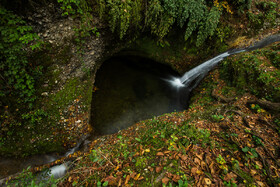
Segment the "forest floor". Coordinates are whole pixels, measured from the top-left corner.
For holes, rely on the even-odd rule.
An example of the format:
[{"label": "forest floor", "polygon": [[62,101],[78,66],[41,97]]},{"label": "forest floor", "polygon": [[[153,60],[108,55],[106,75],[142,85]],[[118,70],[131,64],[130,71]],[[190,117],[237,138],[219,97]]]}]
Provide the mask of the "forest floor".
[{"label": "forest floor", "polygon": [[[73,163],[71,171],[58,182],[59,186],[105,186],[109,185],[116,186],[159,186],[163,185],[182,186],[190,185],[201,186],[239,186],[263,186],[280,184],[280,154],[279,149],[280,145],[279,128],[276,124],[273,112],[267,111],[256,104],[250,104],[256,97],[248,93],[231,97],[226,97],[222,94],[227,86],[224,81],[219,78],[219,72],[216,68],[195,91],[188,110],[166,114],[138,123],[131,127],[116,134],[105,136],[96,140],[90,144],[90,152],[79,155]],[[234,96],[235,90],[231,90]]]}]

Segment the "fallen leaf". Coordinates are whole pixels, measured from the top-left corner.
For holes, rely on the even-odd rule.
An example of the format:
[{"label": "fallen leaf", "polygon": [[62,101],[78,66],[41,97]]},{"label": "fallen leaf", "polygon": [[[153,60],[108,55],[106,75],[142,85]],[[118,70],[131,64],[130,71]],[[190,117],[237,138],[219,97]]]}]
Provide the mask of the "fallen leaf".
[{"label": "fallen leaf", "polygon": [[158,156],[164,156],[164,154],[165,153],[159,152],[155,155]]},{"label": "fallen leaf", "polygon": [[166,177],[165,176],[162,180],[162,183],[167,184],[168,183],[170,179]]},{"label": "fallen leaf", "polygon": [[201,160],[203,160],[203,153],[199,155],[197,153],[196,156]]},{"label": "fallen leaf", "polygon": [[206,168],[206,163],[203,161],[201,161],[201,166],[202,170],[205,170]]},{"label": "fallen leaf", "polygon": [[182,155],[181,158],[183,161],[187,160],[188,156],[186,155]]},{"label": "fallen leaf", "polygon": [[137,177],[134,177],[134,180],[138,180],[139,176],[140,178],[140,173],[135,176]]},{"label": "fallen leaf", "polygon": [[122,184],[122,180],[121,177],[118,183],[118,186],[121,186]]},{"label": "fallen leaf", "polygon": [[224,178],[224,180],[228,182],[232,180],[233,179],[234,181],[237,177],[237,175],[232,172],[229,173],[228,172]]},{"label": "fallen leaf", "polygon": [[174,173],[172,180],[177,183],[180,179],[180,176],[179,175],[175,175]]},{"label": "fallen leaf", "polygon": [[191,170],[192,175],[197,175],[198,174],[199,175],[203,173],[202,171],[195,167],[194,166]]},{"label": "fallen leaf", "polygon": [[125,185],[128,184],[128,183],[130,179],[130,175],[128,175],[126,176]]},{"label": "fallen leaf", "polygon": [[186,149],[186,151],[188,151],[192,145],[191,143]]},{"label": "fallen leaf", "polygon": [[209,167],[210,169],[211,174],[214,175],[215,174],[214,163],[215,162],[212,162]]},{"label": "fallen leaf", "polygon": [[257,184],[262,187],[266,186],[265,185],[263,182],[259,181],[257,181]]},{"label": "fallen leaf", "polygon": [[105,178],[104,181],[108,181],[108,184],[111,185],[116,185],[117,179],[116,178],[112,176],[109,176]]},{"label": "fallen leaf", "polygon": [[194,161],[197,165],[200,165],[200,160],[197,158],[195,158]]},{"label": "fallen leaf", "polygon": [[137,173],[135,172],[134,172],[130,174],[130,177],[133,178],[135,177]]},{"label": "fallen leaf", "polygon": [[159,173],[162,169],[162,167],[156,167],[156,173]]},{"label": "fallen leaf", "polygon": [[114,169],[115,171],[119,169],[120,166],[119,165]]},{"label": "fallen leaf", "polygon": [[257,161],[255,162],[257,166],[258,166],[261,170],[263,166],[261,162],[259,161]]},{"label": "fallen leaf", "polygon": [[254,175],[258,172],[255,170],[251,169],[250,174],[252,175]]},{"label": "fallen leaf", "polygon": [[206,185],[211,185],[212,183],[210,179],[208,178],[204,178],[204,181]]}]

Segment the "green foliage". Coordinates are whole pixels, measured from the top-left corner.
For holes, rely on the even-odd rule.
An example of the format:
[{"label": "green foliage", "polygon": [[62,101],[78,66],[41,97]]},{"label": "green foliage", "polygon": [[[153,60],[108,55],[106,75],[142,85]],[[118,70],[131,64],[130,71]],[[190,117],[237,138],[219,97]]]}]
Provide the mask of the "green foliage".
[{"label": "green foliage", "polygon": [[52,187],[56,186],[57,181],[52,177],[47,180],[39,180],[37,176],[31,172],[30,171],[30,167],[26,168],[28,169],[22,171],[18,176],[11,180],[6,182],[6,185],[9,187],[13,186],[14,187],[20,186],[37,187],[41,187],[48,186]]},{"label": "green foliage", "polygon": [[43,122],[42,121],[46,116],[47,118],[47,114],[44,110],[40,109],[36,109],[38,110],[34,110],[28,113],[26,113],[22,114],[22,119],[25,120],[29,121],[28,128],[33,127],[33,128],[37,125]]},{"label": "green foliage", "polygon": [[233,182],[233,180],[226,182],[225,180],[224,185],[227,187],[237,187],[237,184]]},{"label": "green foliage", "polygon": [[206,39],[209,35],[212,36],[217,27],[221,15],[221,11],[216,7],[211,8],[211,9],[206,17],[206,20],[203,22],[206,24],[201,25],[198,34],[197,43],[197,46],[200,46]]},{"label": "green foliage", "polygon": [[254,148],[249,147],[245,146],[247,147],[242,148],[242,150],[245,154],[246,152],[246,156],[253,159],[253,158],[257,158],[258,156],[258,154]]},{"label": "green foliage", "polygon": [[224,118],[224,116],[220,115],[212,115],[213,120],[217,122],[219,122],[223,120]]},{"label": "green foliage", "polygon": [[[256,8],[258,9],[258,13],[248,12],[248,16],[250,21],[251,26],[255,27],[254,28],[254,30],[258,30],[264,27],[271,27],[275,26],[277,16],[278,17],[279,17],[279,13],[277,12],[279,9],[279,4],[274,3],[276,2],[267,1],[263,1],[259,2],[256,2]],[[265,24],[266,22],[266,26]]]},{"label": "green foliage", "polygon": [[244,13],[245,10],[247,10],[251,9],[252,4],[252,0],[229,0],[229,4],[230,4],[237,9],[238,13],[241,14],[239,13]]},{"label": "green foliage", "polygon": [[[101,18],[105,18],[109,24],[112,32],[118,32],[121,39],[126,35],[129,29],[136,30],[144,29],[144,31],[148,30],[159,39],[161,44],[164,38],[176,24],[181,28],[185,28],[185,40],[188,40],[195,31],[198,31],[196,46],[201,45],[209,36],[213,35],[215,30],[217,27],[222,11],[218,8],[214,6],[208,10],[205,0],[183,0],[179,1],[173,0],[153,0],[145,2],[145,0],[97,0],[98,7],[98,11]],[[144,27],[140,26],[144,24]]]},{"label": "green foliage", "polygon": [[257,104],[251,104],[251,109],[255,110],[257,113],[261,113],[266,111],[264,110]]},{"label": "green foliage", "polygon": [[133,23],[134,27],[138,29],[142,26],[140,26],[141,16],[141,8],[142,0],[105,0],[100,0],[98,1],[99,5],[99,15],[102,16],[106,11],[107,13],[107,19],[110,25],[111,31],[114,32],[117,30],[121,39],[124,37],[131,23]]},{"label": "green foliage", "polygon": [[58,3],[61,3],[61,8],[64,12],[63,11],[63,15],[75,15],[79,14],[81,15],[85,13],[86,13],[87,8],[87,4],[86,1],[82,0],[57,0]]},{"label": "green foliage", "polygon": [[[274,63],[279,64],[274,60],[279,58],[279,45],[275,44],[272,46],[252,52],[248,53],[240,54],[235,57],[231,57],[228,59],[222,62],[220,71],[221,73],[221,77],[226,80],[229,86],[236,86],[238,90],[245,91],[249,91],[253,94],[259,97],[275,102],[279,102],[280,97],[280,86],[279,88],[280,80],[280,70],[272,66]],[[263,112],[260,109],[259,112]],[[255,110],[258,111],[258,109]]]},{"label": "green foliage", "polygon": [[[186,147],[190,144],[202,144],[202,147],[214,142],[210,142],[210,132],[207,132],[209,131],[203,129],[199,129],[192,125],[185,123],[181,126],[180,127],[175,124],[167,122],[162,122],[158,120],[151,120],[146,123],[148,133],[144,133],[142,138],[141,136],[141,144],[144,145],[148,145],[153,144],[156,149],[160,148],[166,143],[170,144],[169,149],[172,150],[174,149],[174,145],[177,145],[177,147]],[[166,141],[165,143],[166,139],[168,139],[167,142]]]},{"label": "green foliage", "polygon": [[34,43],[34,40],[38,40],[38,36],[32,32],[32,27],[26,25],[24,21],[17,16],[1,7],[0,9],[0,14],[1,18],[0,23],[1,24],[0,31],[0,58],[1,62],[0,66],[1,74],[1,78],[0,82],[1,88],[0,95],[1,101],[3,101],[2,105],[7,105],[11,104],[7,98],[11,98],[10,95],[17,99],[17,104],[25,103],[32,107],[32,104],[36,98],[35,93],[35,77],[41,74],[41,67],[33,67],[33,65],[28,62],[27,57],[27,52],[28,48],[34,50],[39,48],[41,43],[40,42]]},{"label": "green foliage", "polygon": [[88,4],[86,0],[57,0],[57,2],[61,4],[61,9],[63,10],[63,14],[61,15],[73,16],[74,18],[76,17],[80,17],[81,22],[78,27],[74,28],[76,32],[76,41],[80,44],[84,44],[85,42],[85,38],[92,35],[99,37],[100,34],[95,26],[93,26],[94,19],[91,13],[91,9]]}]

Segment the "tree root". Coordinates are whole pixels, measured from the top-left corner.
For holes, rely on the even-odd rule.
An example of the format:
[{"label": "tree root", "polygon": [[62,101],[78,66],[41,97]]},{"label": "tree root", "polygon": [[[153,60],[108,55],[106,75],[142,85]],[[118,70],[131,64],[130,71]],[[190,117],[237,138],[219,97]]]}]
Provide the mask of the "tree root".
[{"label": "tree root", "polygon": [[235,100],[235,97],[230,97],[228,98],[222,95],[216,94],[214,88],[211,94],[211,96],[215,98],[217,100],[225,103],[229,103]]},{"label": "tree root", "polygon": [[257,99],[258,100],[250,100],[246,102],[249,104],[257,104],[261,106],[266,109],[276,111],[280,111],[280,103],[275,103],[268,101],[261,100]]},{"label": "tree root", "polygon": [[[278,167],[280,167],[280,164],[271,152],[267,149],[265,145],[263,144],[262,146],[265,151],[275,162]],[[242,118],[243,121],[246,126],[249,126],[245,116],[246,116],[245,114],[239,111],[235,111],[234,112],[233,110],[229,112],[233,112],[239,114]],[[258,133],[251,128],[250,127],[251,131],[245,131],[248,133],[259,138],[264,141]],[[238,130],[242,130],[238,127],[236,127],[240,129]]]}]

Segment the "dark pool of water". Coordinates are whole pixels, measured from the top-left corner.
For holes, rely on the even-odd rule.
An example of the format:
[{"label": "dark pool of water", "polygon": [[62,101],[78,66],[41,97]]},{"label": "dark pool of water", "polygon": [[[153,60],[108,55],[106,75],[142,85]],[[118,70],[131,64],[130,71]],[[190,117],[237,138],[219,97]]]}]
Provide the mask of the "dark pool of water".
[{"label": "dark pool of water", "polygon": [[168,81],[173,76],[180,76],[168,66],[158,63],[148,59],[132,56],[127,57],[114,57],[105,62],[97,72],[95,86],[98,89],[93,93],[91,119],[91,123],[96,133],[101,135],[114,133],[120,130],[128,127],[141,120],[147,119],[157,115],[180,110],[184,108],[178,100],[176,88],[172,87]]}]

